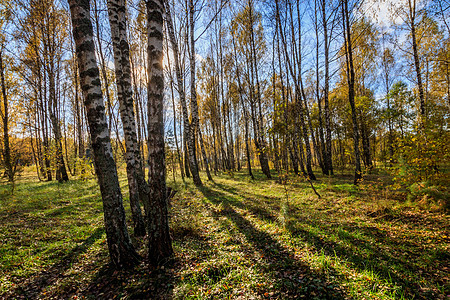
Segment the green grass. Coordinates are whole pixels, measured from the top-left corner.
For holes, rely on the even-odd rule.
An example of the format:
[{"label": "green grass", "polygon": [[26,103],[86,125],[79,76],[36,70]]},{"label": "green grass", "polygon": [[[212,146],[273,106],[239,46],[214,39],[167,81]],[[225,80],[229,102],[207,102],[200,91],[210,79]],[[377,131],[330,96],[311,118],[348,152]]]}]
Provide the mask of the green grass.
[{"label": "green grass", "polygon": [[[449,217],[445,213],[424,211],[404,200],[404,196],[389,190],[385,183],[389,178],[370,176],[358,187],[353,186],[351,176],[338,176],[331,178],[321,177],[314,183],[322,198],[318,200],[307,183],[291,175],[285,185],[264,178],[258,171],[254,182],[243,172],[215,176],[212,183],[203,178],[205,185],[198,189],[188,180],[168,183],[178,191],[170,205],[171,228],[176,256],[164,268],[150,269],[145,261],[133,270],[116,272],[109,267],[102,220],[103,216],[100,196],[95,180],[75,180],[62,184],[54,182],[38,182],[29,171],[18,182],[13,196],[9,194],[10,187],[5,182],[0,187],[0,298],[114,298],[236,299],[263,298],[287,299],[444,299],[448,295],[449,251]],[[145,256],[145,242],[139,239],[133,241],[141,254]],[[122,173],[121,184],[126,191],[126,179]],[[125,193],[125,206],[129,216],[129,207]]]}]

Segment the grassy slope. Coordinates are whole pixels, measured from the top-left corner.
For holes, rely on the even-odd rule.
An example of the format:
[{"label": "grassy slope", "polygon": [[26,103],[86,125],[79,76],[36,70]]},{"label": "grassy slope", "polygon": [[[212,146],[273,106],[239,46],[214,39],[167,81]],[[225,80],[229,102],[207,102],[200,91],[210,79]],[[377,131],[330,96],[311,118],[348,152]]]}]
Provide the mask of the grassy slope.
[{"label": "grassy slope", "polygon": [[[81,181],[73,180],[65,184],[53,182],[37,182],[30,171],[19,180],[13,197],[8,194],[9,186],[3,183],[0,188],[0,297],[34,298],[153,298],[234,299],[238,298],[373,299],[400,299],[405,298],[444,299],[448,293],[449,249],[449,215],[420,211],[406,203],[399,203],[396,195],[384,188],[380,181],[366,181],[359,189],[352,186],[350,177],[320,178],[315,186],[323,197],[319,201],[305,182],[292,177],[286,185],[264,179],[261,174],[257,174],[257,181],[251,181],[242,173],[217,176],[213,182],[207,182],[204,187],[196,189],[191,182],[171,184],[178,191],[171,203],[171,224],[176,254],[173,260],[162,269],[150,270],[144,262],[133,271],[117,272],[109,268],[102,219],[101,202],[95,180]],[[134,242],[144,256],[145,250],[142,239]],[[125,190],[126,182],[123,175],[121,183]]]}]

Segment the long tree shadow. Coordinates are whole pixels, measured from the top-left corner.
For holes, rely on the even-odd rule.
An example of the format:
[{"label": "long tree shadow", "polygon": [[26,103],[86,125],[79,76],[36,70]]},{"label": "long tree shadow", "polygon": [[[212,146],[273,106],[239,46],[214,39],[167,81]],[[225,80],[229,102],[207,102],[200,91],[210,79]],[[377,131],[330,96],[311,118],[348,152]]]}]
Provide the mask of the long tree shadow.
[{"label": "long tree shadow", "polygon": [[104,227],[100,227],[95,229],[95,230],[82,244],[75,247],[57,262],[45,270],[32,275],[24,281],[19,283],[16,288],[8,292],[8,295],[0,295],[0,298],[4,297],[6,298],[11,297],[17,299],[37,299],[45,288],[54,284],[55,282],[64,277],[64,272],[68,270],[81,254],[85,253],[95,242],[97,240],[101,238],[104,232]]},{"label": "long tree shadow", "polygon": [[[253,214],[256,217],[264,221],[269,221],[274,222],[277,220],[276,213],[281,207],[279,203],[274,203],[273,199],[269,200],[269,198],[261,201],[262,196],[256,194],[248,193],[239,193],[237,188],[228,187],[222,184],[218,183],[214,183],[213,185],[224,192],[217,191],[218,192],[216,193],[221,193],[226,196],[223,192],[229,193],[233,195],[226,200],[238,208],[247,210]],[[209,194],[214,194],[216,191],[211,189],[209,189]]]},{"label": "long tree shadow", "polygon": [[[408,241],[387,237],[385,233],[376,228],[364,226],[341,225],[337,234],[339,238],[344,243],[339,243],[323,237],[326,236],[336,235],[335,228],[330,227],[317,221],[301,218],[303,223],[291,222],[286,226],[294,238],[300,238],[313,245],[318,250],[323,251],[326,255],[350,262],[352,266],[362,271],[375,272],[379,277],[392,284],[401,288],[396,291],[396,297],[410,297],[422,299],[429,299],[437,297],[433,291],[421,291],[421,287],[418,281],[414,281],[409,278],[413,273],[422,272],[423,267],[413,261],[412,258],[420,258],[425,249]],[[398,251],[403,245],[407,248],[416,247],[417,253],[401,253]],[[311,231],[308,227],[318,229],[321,231],[320,237],[316,232]],[[442,260],[442,264],[448,264],[448,256]],[[431,282],[436,280],[431,276],[426,279]],[[443,285],[446,283],[438,280],[438,284]]]},{"label": "long tree shadow", "polygon": [[[340,228],[336,233],[336,227],[326,224],[331,216],[317,216],[318,220],[313,220],[303,215],[298,208],[294,207],[297,213],[293,215],[293,219],[286,227],[294,238],[300,238],[312,245],[319,251],[330,257],[337,257],[341,260],[348,261],[361,272],[375,272],[377,276],[392,285],[401,288],[395,290],[396,297],[408,296],[425,299],[437,297],[436,293],[426,289],[422,291],[418,280],[411,279],[411,275],[420,271],[422,277],[438,286],[445,286],[445,280],[433,275],[433,268],[424,271],[422,255],[424,253],[431,257],[437,257],[435,266],[445,270],[443,266],[448,265],[449,255],[438,251],[433,255],[420,244],[407,239],[395,238],[374,227],[366,226],[358,226],[342,223],[342,220],[337,220]],[[232,206],[251,211],[258,219],[273,221],[278,221],[274,213],[277,207],[263,201],[254,202],[247,199],[246,192],[242,192],[235,188],[231,188],[220,184],[213,185],[229,194],[217,194],[217,191],[208,191],[210,201],[218,201],[210,197],[220,195],[219,200]],[[329,238],[334,235],[344,242],[338,243]],[[413,249],[414,252],[403,252],[399,249]],[[272,211],[270,212],[260,207],[261,203]],[[258,195],[251,194],[252,200]],[[320,237],[315,231],[321,231]],[[231,196],[239,197],[235,199]]]},{"label": "long tree shadow", "polygon": [[[336,282],[330,283],[330,279],[321,274],[315,272],[307,265],[295,258],[293,254],[276,240],[268,233],[258,229],[248,220],[236,211],[233,207],[239,201],[228,195],[212,190],[207,187],[202,187],[200,190],[209,202],[216,205],[220,205],[223,209],[217,210],[210,207],[211,214],[217,220],[224,216],[229,219],[254,247],[262,254],[263,262],[258,263],[261,273],[272,276],[275,282],[271,296],[275,298],[284,297],[295,298],[306,297],[306,299],[311,299],[315,297],[321,299],[348,299]],[[337,273],[331,268],[329,269],[330,274]]]}]

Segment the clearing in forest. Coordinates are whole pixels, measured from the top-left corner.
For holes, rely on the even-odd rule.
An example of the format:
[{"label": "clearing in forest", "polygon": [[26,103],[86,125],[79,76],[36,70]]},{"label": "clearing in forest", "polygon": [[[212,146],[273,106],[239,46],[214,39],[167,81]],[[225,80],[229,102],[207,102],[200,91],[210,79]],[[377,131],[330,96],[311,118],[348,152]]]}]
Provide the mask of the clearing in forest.
[{"label": "clearing in forest", "polygon": [[[448,293],[449,253],[449,218],[446,214],[426,211],[410,203],[401,201],[401,195],[391,192],[377,176],[369,177],[357,188],[351,184],[352,179],[343,175],[332,178],[320,177],[315,183],[321,199],[314,195],[307,182],[292,176],[284,184],[264,179],[262,174],[257,173],[256,180],[250,180],[243,171],[232,175],[219,175],[199,189],[189,182],[168,183],[178,191],[170,204],[170,217],[175,257],[161,269],[149,269],[145,262],[131,271],[114,271],[109,266],[102,219],[101,197],[95,180],[75,180],[62,184],[55,182],[36,182],[30,173],[25,173],[17,184],[14,195],[9,194],[9,184],[0,185],[0,298],[40,298],[89,299],[108,298],[141,299],[145,298],[178,299],[392,299],[444,299]],[[143,255],[146,250],[143,240],[133,240]],[[125,175],[121,174],[121,185],[125,192],[126,186]],[[124,204],[129,210],[127,195]]]}]

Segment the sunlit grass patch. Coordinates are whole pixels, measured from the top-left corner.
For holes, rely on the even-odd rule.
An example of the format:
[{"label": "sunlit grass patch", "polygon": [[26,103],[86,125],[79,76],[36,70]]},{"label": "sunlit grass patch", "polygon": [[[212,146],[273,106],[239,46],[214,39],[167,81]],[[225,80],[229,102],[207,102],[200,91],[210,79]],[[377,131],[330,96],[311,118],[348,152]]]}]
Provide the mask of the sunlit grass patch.
[{"label": "sunlit grass patch", "polygon": [[[250,180],[245,172],[237,172],[232,176],[225,174],[217,176],[209,183],[203,173],[204,187],[196,188],[190,180],[169,183],[177,192],[170,203],[170,224],[175,252],[174,258],[163,268],[149,269],[145,261],[133,270],[116,272],[108,267],[108,258],[103,227],[102,203],[95,179],[73,180],[63,184],[52,182],[37,182],[31,178],[18,180],[14,195],[7,194],[8,186],[4,182],[0,186],[0,204],[0,237],[2,241],[0,252],[0,295],[26,295],[31,292],[42,298],[69,298],[73,297],[102,298],[223,299],[403,299],[438,299],[445,296],[449,261],[449,218],[446,214],[423,211],[405,201],[398,201],[398,195],[386,189],[385,183],[370,179],[355,188],[347,176],[319,177],[314,183],[322,198],[318,199],[304,179],[290,175],[286,184],[264,179],[262,173],[256,172],[257,180]],[[122,169],[120,180],[124,195],[124,205],[130,222],[126,180]],[[133,239],[141,254],[145,255],[145,240]]]}]

